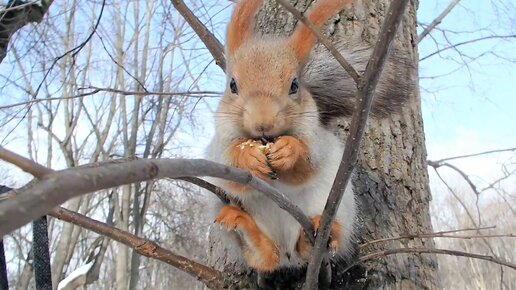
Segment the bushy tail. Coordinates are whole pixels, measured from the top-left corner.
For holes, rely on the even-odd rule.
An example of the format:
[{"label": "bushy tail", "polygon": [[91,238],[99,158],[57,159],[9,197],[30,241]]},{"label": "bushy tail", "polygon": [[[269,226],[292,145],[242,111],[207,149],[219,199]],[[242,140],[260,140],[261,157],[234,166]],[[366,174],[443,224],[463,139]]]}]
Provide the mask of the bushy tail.
[{"label": "bushy tail", "polygon": [[[336,117],[342,117],[351,116],[354,110],[357,90],[355,82],[333,57],[328,53],[324,52],[314,56],[306,66],[303,79],[304,85],[312,94],[317,104],[323,124]],[[400,111],[402,104],[406,102],[417,83],[414,64],[409,55],[399,50],[392,49],[388,58],[376,89],[371,113],[373,117],[380,118],[386,117],[396,112]],[[372,52],[372,48],[355,48],[339,49],[345,58],[360,74],[364,71]]]}]

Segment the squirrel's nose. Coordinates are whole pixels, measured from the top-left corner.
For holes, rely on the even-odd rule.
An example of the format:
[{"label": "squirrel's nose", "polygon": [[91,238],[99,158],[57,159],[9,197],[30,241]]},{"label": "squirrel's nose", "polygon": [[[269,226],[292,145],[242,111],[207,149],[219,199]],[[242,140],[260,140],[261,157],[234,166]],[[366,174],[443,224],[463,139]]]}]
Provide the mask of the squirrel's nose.
[{"label": "squirrel's nose", "polygon": [[255,128],[256,130],[257,131],[265,135],[267,134],[264,134],[274,128],[272,123],[259,123],[261,124],[257,124]]}]

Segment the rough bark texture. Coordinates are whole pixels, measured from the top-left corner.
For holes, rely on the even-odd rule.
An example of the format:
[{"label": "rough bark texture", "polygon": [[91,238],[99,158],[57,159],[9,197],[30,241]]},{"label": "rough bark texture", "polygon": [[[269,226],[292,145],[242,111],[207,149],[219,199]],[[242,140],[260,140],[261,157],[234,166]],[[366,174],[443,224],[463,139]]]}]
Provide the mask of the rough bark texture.
[{"label": "rough bark texture", "polygon": [[6,7],[0,10],[0,63],[4,59],[7,53],[8,44],[10,39],[13,34],[24,26],[30,23],[35,22],[39,23],[53,1],[25,1],[16,0],[12,1],[7,1]]},{"label": "rough bark texture", "polygon": [[[360,207],[360,237],[359,242],[363,242],[406,234],[415,234],[433,232],[429,212],[430,193],[426,165],[426,153],[420,103],[419,88],[416,84],[410,100],[404,107],[402,112],[381,120],[370,120],[361,150],[358,169],[353,180]],[[343,265],[334,265],[332,288],[337,289],[433,289],[440,288],[436,274],[437,264],[435,255],[418,255],[400,254],[369,262],[354,268],[346,273],[342,273]],[[343,42],[361,40],[366,44],[374,44],[390,1],[386,0],[358,1],[352,10],[343,12],[340,17],[335,17],[326,30],[335,41]],[[241,263],[234,264],[238,250],[225,248],[224,237],[228,235],[214,230],[211,237],[211,262],[219,269],[243,274],[238,278],[241,283],[234,288],[242,289],[256,286],[248,279],[254,279],[257,275],[247,274]],[[294,27],[296,21],[273,1],[268,1],[266,7],[258,16],[257,29],[268,34],[288,34]],[[417,48],[413,46],[413,41],[416,37],[416,17],[417,1],[411,1],[395,41],[396,48],[407,52],[414,60],[414,77],[407,79],[408,83],[417,80]],[[266,277],[268,285],[273,284],[280,289],[299,288],[304,278],[303,273],[289,273]],[[362,250],[361,255],[386,248],[405,247],[433,247],[433,241],[408,240],[381,244]],[[345,135],[350,122],[346,119],[334,119],[329,126],[341,135]],[[292,2],[299,9],[304,11],[312,1],[301,0]]]}]

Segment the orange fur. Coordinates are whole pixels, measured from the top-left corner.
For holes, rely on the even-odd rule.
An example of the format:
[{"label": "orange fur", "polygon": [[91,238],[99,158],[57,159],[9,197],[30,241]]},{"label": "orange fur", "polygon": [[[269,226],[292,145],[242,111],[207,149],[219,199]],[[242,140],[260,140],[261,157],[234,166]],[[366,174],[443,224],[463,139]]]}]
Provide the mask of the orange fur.
[{"label": "orange fur", "polygon": [[241,209],[233,206],[225,206],[220,211],[215,221],[230,230],[240,230],[247,238],[242,239],[243,243],[243,253],[248,265],[262,272],[272,272],[278,267],[280,258],[279,257],[279,250],[272,240],[262,232],[252,217]]},{"label": "orange fur", "polygon": [[[307,17],[316,27],[321,28],[328,19],[344,8],[350,8],[353,0],[319,0],[310,11]],[[290,46],[294,49],[299,60],[303,62],[306,61],[317,40],[316,36],[311,32],[309,28],[302,23],[299,22],[295,31],[290,39]]]},{"label": "orange fur", "polygon": [[304,183],[312,176],[314,169],[311,165],[309,158],[309,149],[305,142],[295,137],[289,136],[280,136],[277,140],[271,147],[268,156],[269,163],[272,168],[277,171],[279,179],[283,182],[296,185]]},{"label": "orange fur", "polygon": [[[269,174],[272,170],[268,165],[266,155],[260,150],[261,142],[245,140],[238,140],[231,143],[230,146],[229,155],[231,164],[229,165],[245,170],[247,170],[252,174],[264,180],[270,180]],[[234,182],[229,182],[229,185],[236,191],[240,193],[248,191],[251,188]]]},{"label": "orange fur", "polygon": [[[337,252],[341,243],[342,230],[342,226],[337,222],[333,223],[328,243],[328,246],[331,252]],[[312,247],[309,242],[303,229],[300,231],[300,236],[297,243],[296,248],[302,258],[306,260],[310,259]],[[317,216],[312,218],[312,222],[316,231],[318,230],[320,226],[321,216]]]},{"label": "orange fur", "polygon": [[226,42],[228,53],[230,54],[234,53],[245,41],[249,39],[253,36],[254,20],[254,16],[259,8],[262,4],[263,0],[240,0],[236,7],[231,20],[228,27],[227,36],[227,44]]}]

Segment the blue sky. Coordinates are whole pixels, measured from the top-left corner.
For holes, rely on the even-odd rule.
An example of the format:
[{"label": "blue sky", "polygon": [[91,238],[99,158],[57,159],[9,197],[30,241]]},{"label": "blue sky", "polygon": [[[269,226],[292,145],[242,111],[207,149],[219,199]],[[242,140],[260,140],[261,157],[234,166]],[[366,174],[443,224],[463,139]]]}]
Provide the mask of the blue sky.
[{"label": "blue sky", "polygon": [[[449,49],[420,62],[421,90],[428,159],[435,160],[447,157],[504,148],[516,147],[516,66],[506,59],[516,60],[516,38],[508,39],[491,39],[476,42],[459,47],[462,57],[454,49]],[[516,35],[516,9],[511,1],[504,0],[496,2],[486,1],[461,1],[435,30],[419,44],[420,59],[438,50],[449,46],[448,42],[453,44],[493,35]],[[469,159],[453,161],[481,182],[495,178],[500,175],[500,165],[510,159],[515,160],[513,153],[503,153]],[[419,5],[418,21],[423,24],[428,24],[440,14],[452,0],[436,1],[422,0]],[[210,85],[219,85],[222,91],[224,79],[219,76],[213,76]],[[230,9],[226,9],[218,15],[226,22]],[[216,30],[217,37],[223,41],[224,28]],[[193,150],[201,153],[204,142],[198,142],[199,150]],[[205,116],[208,124],[211,117]],[[219,68],[214,68],[215,72],[220,73]],[[207,126],[207,130],[211,131],[211,124]],[[439,29],[447,30],[444,35]]]},{"label": "blue sky", "polygon": [[[506,59],[516,59],[516,38],[506,40],[500,39],[492,39],[461,46],[460,50],[468,56],[460,57],[452,48],[420,62],[421,90],[427,146],[428,158],[433,160],[456,155],[516,146],[516,66]],[[494,1],[461,1],[432,34],[423,40],[419,46],[420,56],[424,57],[447,45],[444,35],[450,43],[457,43],[491,35],[516,35],[516,11],[513,0]],[[511,154],[499,154],[482,158],[457,162],[469,168],[476,175],[494,174],[494,169],[499,168],[499,164],[512,156]],[[419,2],[418,17],[420,23],[429,23],[442,12],[452,0],[423,0]],[[219,40],[224,38],[224,25],[231,10],[225,0],[207,9],[209,15],[218,14],[209,23],[219,23],[215,32]],[[209,140],[209,134],[202,136],[186,129],[182,138],[192,144],[189,155],[197,157],[202,156],[203,149]],[[217,74],[205,74],[202,81],[209,89],[223,91],[224,78],[219,68],[212,64],[210,69]],[[206,124],[206,132],[211,132],[212,117],[206,114],[202,103],[198,106],[201,123]],[[438,30],[442,28],[448,30],[445,35]],[[209,101],[214,109],[214,99]],[[461,61],[467,61],[466,67]]]},{"label": "blue sky", "polygon": [[[420,70],[424,118],[428,155],[429,159],[439,159],[444,157],[512,147],[516,147],[516,66],[509,60],[516,61],[516,38],[508,39],[490,39],[464,45],[459,48],[466,56],[461,57],[456,51],[450,49],[420,62]],[[445,35],[437,29],[420,43],[419,48],[421,58],[437,50],[436,43],[440,43],[440,49],[449,46],[445,42],[458,43],[492,35],[516,35],[516,10],[512,1],[461,1],[437,28],[449,30]],[[515,155],[507,153],[469,160],[457,161],[477,175],[492,175],[501,162]],[[418,12],[419,22],[429,23],[442,12],[451,1],[421,1]]]}]

